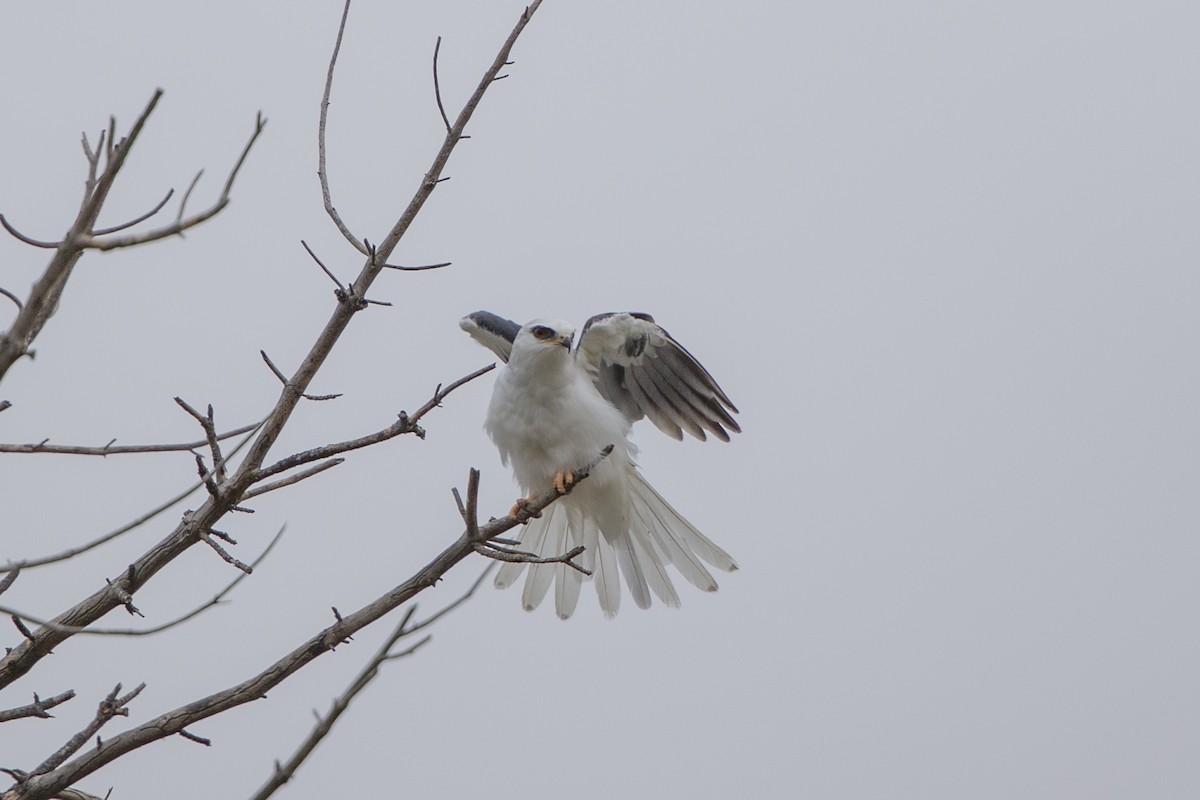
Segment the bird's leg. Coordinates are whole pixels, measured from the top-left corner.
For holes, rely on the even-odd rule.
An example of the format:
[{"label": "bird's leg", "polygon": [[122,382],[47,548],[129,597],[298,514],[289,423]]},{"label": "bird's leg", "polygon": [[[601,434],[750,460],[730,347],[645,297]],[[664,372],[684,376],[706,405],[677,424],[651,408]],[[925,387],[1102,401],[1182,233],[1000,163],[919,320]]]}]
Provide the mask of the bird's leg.
[{"label": "bird's leg", "polygon": [[[578,480],[575,473],[569,469],[556,472],[552,484],[559,495],[566,495]],[[541,512],[529,512],[528,507],[537,497],[531,496],[526,498],[519,498],[510,510],[508,516],[514,518],[526,517],[525,522],[529,518],[536,518],[541,516]]]},{"label": "bird's leg", "polygon": [[529,512],[528,507],[536,498],[531,496],[527,498],[518,498],[507,515],[513,518],[517,518],[526,517],[521,521],[525,522],[530,518],[536,518],[541,516],[541,512]]},{"label": "bird's leg", "polygon": [[570,488],[576,481],[576,477],[573,471],[565,470],[556,473],[554,479],[554,487],[559,494],[563,495],[567,494]]}]

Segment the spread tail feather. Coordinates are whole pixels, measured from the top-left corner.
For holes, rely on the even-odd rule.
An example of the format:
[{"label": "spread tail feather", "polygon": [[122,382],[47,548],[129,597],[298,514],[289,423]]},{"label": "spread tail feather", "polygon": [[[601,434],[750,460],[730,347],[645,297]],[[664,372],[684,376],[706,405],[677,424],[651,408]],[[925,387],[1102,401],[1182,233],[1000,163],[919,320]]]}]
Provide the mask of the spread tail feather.
[{"label": "spread tail feather", "polygon": [[728,572],[738,568],[731,556],[702,534],[651,487],[636,469],[629,472],[629,529],[614,536],[601,534],[599,524],[567,497],[550,506],[541,517],[529,521],[520,533],[521,549],[545,558],[560,555],[581,544],[586,549],[576,562],[593,573],[590,578],[562,563],[529,565],[518,563],[503,563],[494,581],[498,589],[514,585],[528,565],[521,603],[531,611],[544,600],[552,581],[555,585],[555,605],[558,616],[567,620],[576,609],[583,579],[594,581],[601,609],[609,618],[619,612],[622,574],[637,607],[648,608],[651,604],[651,593],[667,606],[678,607],[681,602],[666,567],[673,565],[686,580],[704,591],[715,591],[718,584],[702,562]]}]

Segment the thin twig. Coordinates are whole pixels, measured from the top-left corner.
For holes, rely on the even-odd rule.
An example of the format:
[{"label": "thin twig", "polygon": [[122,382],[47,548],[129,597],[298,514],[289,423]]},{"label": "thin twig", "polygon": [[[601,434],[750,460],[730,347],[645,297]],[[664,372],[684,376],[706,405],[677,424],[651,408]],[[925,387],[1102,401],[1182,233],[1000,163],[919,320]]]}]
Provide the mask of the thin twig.
[{"label": "thin twig", "polygon": [[464,511],[468,535],[473,539],[478,538],[478,525],[477,514],[480,473],[478,469],[472,468],[469,472],[469,476],[466,505]]},{"label": "thin twig", "polygon": [[401,271],[427,271],[451,266],[453,263],[448,261],[425,265],[411,266],[387,264],[382,265],[383,268]]},{"label": "thin twig", "polygon": [[[208,474],[185,490],[123,526],[85,543],[48,556],[8,562],[0,568],[7,570],[39,567],[67,560],[111,541],[137,528],[185,499],[198,489],[205,485]],[[232,449],[225,459],[233,457],[251,441],[254,434],[263,423],[259,422],[248,431],[246,437]],[[196,446],[203,446],[202,442]]]},{"label": "thin twig", "polygon": [[203,171],[198,173],[182,200],[178,217],[172,224],[141,234],[105,239],[97,238],[98,234],[80,236],[80,243],[83,247],[103,251],[136,246],[178,235],[208,220],[220,212],[228,205],[233,185],[252,148],[263,131],[267,122],[260,111],[256,117],[254,130],[230,172],[219,197],[209,208],[187,218],[183,217],[185,205],[191,192]]},{"label": "thin twig", "polygon": [[20,567],[9,570],[1,580],[0,578],[0,594],[2,594],[10,588],[20,574]]},{"label": "thin twig", "polygon": [[[33,240],[16,231],[0,216],[0,223],[14,235],[32,245],[52,247],[55,252],[8,331],[0,339],[0,380],[18,359],[30,352],[30,347],[48,320],[57,310],[60,298],[74,267],[87,249],[105,250],[133,246],[177,234],[214,216],[227,205],[233,181],[266,123],[260,113],[256,120],[256,128],[226,182],[223,194],[213,206],[197,215],[169,226],[143,234],[106,238],[95,232],[96,220],[129,153],[162,95],[162,90],[156,90],[146,107],[119,144],[114,143],[115,119],[110,116],[108,132],[102,135],[94,152],[89,146],[85,134],[82,138],[83,147],[89,166],[84,195],[77,217],[61,242],[51,244]],[[97,175],[101,150],[108,158],[103,172]]]},{"label": "thin twig", "polygon": [[325,273],[335,284],[341,291],[345,292],[345,287],[340,281],[326,266],[316,255],[312,249],[307,244],[303,239],[301,243],[310,256]]},{"label": "thin twig", "polygon": [[[316,635],[262,673],[234,687],[165,714],[119,734],[46,775],[34,777],[16,789],[8,800],[50,796],[143,744],[172,735],[198,721],[259,698],[338,643],[432,585],[455,564],[474,553],[473,544],[464,535],[418,573],[372,603]],[[360,307],[355,303],[337,303],[326,325],[278,399],[268,419],[229,481],[228,495],[224,500],[208,499],[159,542],[135,561],[135,580],[121,579],[130,592],[139,588],[199,541],[198,534],[216,525],[246,489],[262,477],[262,465],[309,384]],[[542,1],[535,0],[521,15],[499,53],[464,106],[408,206],[381,242],[378,251],[379,261],[386,262],[432,192],[459,138],[515,43]],[[6,686],[27,672],[69,636],[51,629],[41,627],[35,635],[37,642],[22,642],[0,659],[0,687]],[[105,587],[56,617],[55,622],[88,625],[116,607],[121,599]],[[365,265],[350,289],[352,295],[363,296],[383,268],[377,263]],[[519,524],[519,520],[508,517],[490,522],[479,530],[481,535],[500,535]],[[558,497],[554,491],[541,500],[547,505]],[[7,367],[0,352],[0,373]]]},{"label": "thin twig", "polygon": [[25,638],[32,641],[34,638],[33,634],[23,622],[20,616],[14,613],[10,613],[10,618],[14,625]]},{"label": "thin twig", "polygon": [[451,124],[446,113],[444,105],[441,97],[438,64],[438,59],[442,38],[439,34],[436,41],[433,57],[433,77],[436,102],[447,133],[449,134],[451,130]]},{"label": "thin twig", "polygon": [[336,63],[342,42],[350,7],[350,0],[346,0],[339,25],[334,48],[330,60],[320,110],[318,129],[318,173],[325,210],[345,239],[359,252],[367,255],[367,248],[359,239],[352,234],[336,210],[332,202],[326,167],[326,128],[331,90]]},{"label": "thin twig", "polygon": [[[474,552],[474,542],[465,533],[411,578],[357,611],[340,616],[340,620],[326,628],[259,673],[236,685],[208,696],[201,702],[187,704],[120,733],[50,774],[32,777],[21,785],[11,800],[35,794],[47,797],[127,753],[151,742],[176,734],[199,721],[262,698],[272,689],[323,654],[332,650],[352,635],[437,583],[451,568]],[[516,518],[507,516],[490,521],[479,528],[479,540],[486,540],[504,533],[522,523]],[[528,503],[529,513],[539,513],[562,495],[553,488]],[[588,477],[588,470],[577,472],[576,486]]]},{"label": "thin twig", "polygon": [[350,683],[344,692],[332,701],[330,709],[324,717],[314,713],[318,722],[286,762],[276,762],[273,774],[259,791],[252,796],[251,800],[266,800],[279,788],[292,779],[299,766],[307,759],[354,699],[378,675],[379,667],[387,661],[397,660],[410,655],[429,642],[431,637],[426,636],[407,648],[396,652],[391,650],[399,640],[433,623],[471,598],[491,570],[490,564],[463,594],[427,619],[415,624],[410,624],[417,608],[415,603],[409,606],[401,620],[363,668]]},{"label": "thin twig", "polygon": [[212,743],[210,739],[193,734],[185,730],[180,730],[179,735],[183,738],[207,746],[211,746]]},{"label": "thin twig", "polygon": [[[15,610],[0,606],[0,613],[7,613],[36,625],[43,626],[74,635],[121,636],[135,637],[156,634],[177,626],[224,602],[224,598],[243,580],[251,573],[241,572],[220,591],[203,604],[180,616],[159,625],[141,629],[83,628],[57,624],[51,621],[36,618]],[[251,571],[259,566],[271,552],[286,530],[284,524],[260,554],[249,565]]]},{"label": "thin twig", "polygon": [[201,414],[177,396],[173,400],[199,422],[206,436],[206,442],[210,449],[214,464],[214,478],[221,483],[226,477],[225,460],[222,454],[215,426],[214,414],[212,404],[208,405],[206,414]]},{"label": "thin twig", "polygon": [[421,418],[438,406],[447,395],[464,384],[494,369],[495,364],[491,364],[444,387],[439,385],[432,398],[412,416],[401,411],[396,422],[377,432],[351,440],[319,447],[289,456],[269,466],[258,469],[253,476],[254,483],[304,464],[326,459],[342,453],[376,444],[406,433],[412,433],[423,439],[426,432],[418,423]]},{"label": "thin twig", "polygon": [[[103,174],[96,176],[99,146],[95,155],[83,143],[90,164],[83,202],[75,220],[50,260],[41,277],[34,284],[25,305],[4,336],[0,336],[0,380],[16,360],[27,354],[32,343],[58,307],[60,297],[73,270],[84,252],[82,240],[92,229],[116,178],[129,152],[162,95],[162,90],[156,90],[120,147],[112,151]],[[109,142],[116,121],[110,117]]]},{"label": "thin twig", "polygon": [[201,535],[200,539],[207,544],[225,561],[247,575],[251,574],[253,570],[251,566],[246,564],[235,557],[214,540],[211,534],[207,533]]},{"label": "thin twig", "polygon": [[28,705],[6,710],[0,710],[0,722],[6,722],[17,719],[30,717],[48,719],[54,716],[47,711],[56,706],[68,701],[75,696],[75,690],[68,690],[60,694],[43,700],[34,692],[34,702]]},{"label": "thin twig", "polygon": [[47,249],[56,249],[61,246],[62,242],[53,242],[37,240],[27,236],[10,224],[3,214],[0,214],[0,226],[3,226],[6,231],[15,238],[24,243],[38,248]]},{"label": "thin twig", "polygon": [[16,304],[18,311],[22,310],[25,307],[18,297],[10,291],[0,286],[0,294],[2,294]]},{"label": "thin twig", "polygon": [[100,236],[115,233],[132,227],[156,215],[166,204],[174,194],[174,189],[171,187],[160,202],[150,210],[134,219],[124,223],[106,228],[93,231],[91,235]]},{"label": "thin twig", "polygon": [[[286,388],[288,381],[286,377],[271,360],[264,350],[260,350],[260,355],[266,364]],[[313,401],[323,401],[335,399],[343,395],[340,393],[321,395],[314,395],[302,392],[301,396],[305,399]]]},{"label": "thin twig", "polygon": [[[190,451],[209,443],[207,439],[184,443],[175,443],[132,445],[114,445],[115,439],[101,447],[73,445],[53,445],[44,440],[38,443],[16,444],[0,443],[0,453],[47,454],[59,454],[97,456],[102,456],[142,453],[152,453]],[[221,441],[256,430],[263,423],[260,421],[216,434],[216,438]]]},{"label": "thin twig", "polygon": [[183,220],[187,205],[194,190],[204,173],[204,169],[202,168],[197,171],[181,199],[175,222],[178,226]]},{"label": "thin twig", "polygon": [[99,705],[95,717],[86,727],[77,733],[53,754],[32,771],[31,777],[47,773],[60,765],[88,741],[108,722],[115,716],[128,716],[127,704],[137,697],[145,687],[144,682],[125,695],[118,697],[122,687],[119,683]]},{"label": "thin twig", "polygon": [[243,496],[243,501],[256,497],[271,491],[289,486],[345,462],[345,458],[334,458],[275,482],[254,488],[246,492]]},{"label": "thin twig", "polygon": [[112,792],[111,787],[103,798],[74,788],[61,789],[55,796],[53,800],[109,800]]},{"label": "thin twig", "polygon": [[[582,554],[585,548],[580,545],[567,552],[556,556],[541,557],[534,553],[510,548],[480,537],[477,516],[477,503],[480,475],[478,469],[470,469],[465,509],[459,500],[460,511],[466,523],[467,535],[474,543],[475,552],[492,559],[507,562],[537,564],[562,563],[588,576],[593,572],[575,563],[573,559]],[[598,462],[608,456],[613,449],[611,445],[605,449],[597,460],[582,471],[572,474],[573,481],[567,484],[568,488],[580,477],[586,477]],[[522,514],[527,514],[524,519],[537,514],[530,514],[525,504],[520,504],[517,518],[521,518]],[[455,492],[456,501],[459,495]]]},{"label": "thin twig", "polygon": [[593,575],[591,571],[574,562],[573,559],[582,554],[586,549],[582,546],[577,546],[568,552],[555,556],[542,557],[530,552],[513,550],[484,543],[476,543],[475,551],[481,555],[499,561],[529,564],[539,564],[562,563],[588,576]]}]

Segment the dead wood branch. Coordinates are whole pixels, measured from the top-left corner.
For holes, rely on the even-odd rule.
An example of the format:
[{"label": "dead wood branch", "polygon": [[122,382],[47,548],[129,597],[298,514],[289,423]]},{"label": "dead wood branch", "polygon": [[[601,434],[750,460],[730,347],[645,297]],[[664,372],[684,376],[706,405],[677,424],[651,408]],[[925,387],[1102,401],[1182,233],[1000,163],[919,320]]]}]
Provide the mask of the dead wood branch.
[{"label": "dead wood branch", "polygon": [[[0,443],[0,453],[33,454],[58,454],[96,456],[189,451],[205,446],[209,443],[207,439],[184,443],[145,444],[139,445],[115,445],[115,439],[103,446],[59,445],[50,444],[44,441],[38,443],[18,444]],[[262,423],[260,421],[217,434],[216,438],[221,441],[256,430]]]},{"label": "dead wood branch", "polygon": [[106,724],[115,716],[128,716],[127,704],[137,697],[145,687],[144,683],[140,684],[124,696],[119,696],[122,685],[118,683],[105,699],[99,703],[95,717],[89,724],[69,739],[66,743],[34,769],[30,775],[30,778],[52,771],[64,762],[94,736]]},{"label": "dead wood branch", "polygon": [[326,162],[326,131],[331,90],[336,63],[341,46],[350,8],[350,0],[346,0],[340,21],[334,47],[327,71],[325,87],[321,103],[318,127],[318,173],[325,210],[345,239],[357,250],[365,256],[368,252],[365,244],[352,234],[334,207],[329,186]]},{"label": "dead wood branch", "polygon": [[399,659],[410,655],[430,641],[431,637],[427,635],[405,649],[393,653],[392,649],[398,641],[428,626],[471,598],[491,570],[490,564],[462,595],[427,619],[414,624],[410,622],[417,608],[416,604],[410,605],[404,616],[381,646],[351,682],[344,692],[332,701],[329,711],[323,716],[317,715],[317,723],[289,759],[284,762],[276,761],[273,774],[264,785],[252,796],[250,800],[266,800],[279,788],[291,780],[299,766],[309,757],[321,740],[327,736],[339,718],[358,694],[377,677],[380,668],[385,662]]},{"label": "dead wood branch", "polygon": [[[371,603],[349,614],[339,615],[337,620],[258,674],[234,686],[168,712],[106,740],[50,773],[33,777],[3,795],[3,800],[44,800],[60,789],[69,786],[125,754],[152,742],[173,735],[202,720],[262,698],[273,688],[325,653],[334,649],[354,634],[410,600],[422,591],[435,585],[450,569],[473,553],[475,543],[496,537],[523,523],[518,517],[504,516],[479,527],[475,536],[465,530],[456,541],[414,575]],[[563,495],[552,488],[527,504],[528,515],[538,514]],[[577,479],[568,492],[587,479],[594,465],[575,474]],[[601,454],[596,463],[607,454]]]},{"label": "dead wood branch", "polygon": [[[491,364],[457,380],[444,387],[439,384],[431,398],[411,416],[401,411],[396,422],[381,430],[358,438],[315,448],[287,457],[269,466],[257,470],[252,479],[256,482],[307,463],[328,458],[342,453],[376,444],[406,433],[412,433],[421,438],[425,438],[425,431],[418,423],[424,416],[437,407],[454,390],[495,368],[495,364]],[[260,491],[247,492],[247,497],[263,493]]]},{"label": "dead wood branch", "polygon": [[[7,562],[1,569],[9,570],[38,567],[64,561],[100,546],[134,530],[185,499],[198,489],[206,485],[206,479],[211,476],[206,474],[182,492],[124,525],[88,542],[48,556]],[[251,428],[246,437],[234,447],[226,457],[227,460],[235,455],[252,440],[253,435],[263,423],[259,422]],[[196,446],[202,446],[205,442],[201,442]]]},{"label": "dead wood branch", "polygon": [[[306,356],[284,386],[275,405],[237,469],[223,482],[220,492],[186,515],[172,531],[101,589],[53,619],[54,627],[44,625],[0,659],[0,688],[28,672],[43,657],[71,636],[69,628],[85,628],[121,604],[131,608],[133,594],[176,558],[203,540],[254,484],[266,477],[262,465],[307,389],[356,313],[366,308],[369,289],[442,177],[441,173],[480,102],[508,60],[509,52],[542,1],[536,0],[522,14],[495,59],[460,112],[409,203],[336,304],[330,318]],[[507,517],[489,522],[470,536],[467,532],[420,571],[368,605],[338,620],[260,673],[239,684],[166,713],[82,751],[44,774],[35,774],[2,794],[3,800],[45,800],[66,789],[104,765],[149,742],[178,734],[197,722],[256,699],[347,638],[435,584],[451,567],[473,554],[476,541],[504,533],[520,523],[519,519]],[[407,421],[412,433],[420,430],[414,420],[436,407],[446,392],[439,388],[428,407]],[[528,505],[535,513],[559,497],[553,490]],[[21,355],[30,340],[22,339],[9,364]],[[301,460],[279,468],[279,472],[308,462]]]},{"label": "dead wood branch", "polygon": [[[127,136],[118,143],[113,142],[115,121],[111,119],[107,136],[102,134],[94,152],[89,146],[85,134],[83,145],[89,168],[82,205],[75,220],[61,242],[41,242],[19,233],[7,220],[0,217],[0,222],[11,235],[32,246],[53,248],[55,252],[9,329],[0,336],[0,380],[20,357],[27,354],[32,343],[54,312],[73,268],[87,249],[105,250],[136,245],[177,234],[214,216],[227,205],[234,180],[265,123],[260,113],[254,132],[229,176],[221,196],[215,205],[195,216],[149,233],[115,238],[97,238],[96,222],[129,152],[162,95],[162,90],[156,90],[149,103],[135,122]],[[157,207],[141,218],[105,229],[110,232],[127,228],[158,212]],[[102,149],[107,158],[104,170],[97,174]]]},{"label": "dead wood branch", "polygon": [[286,531],[287,526],[283,525],[259,555],[248,566],[250,571],[242,571],[220,591],[207,601],[188,612],[167,622],[147,628],[73,628],[57,625],[53,621],[39,619],[11,608],[0,606],[0,613],[7,613],[19,620],[24,620],[36,625],[51,627],[72,635],[121,636],[133,637],[157,634],[175,627],[224,602],[224,598],[244,579],[265,560]]},{"label": "dead wood branch", "polygon": [[75,697],[75,690],[68,690],[60,694],[43,700],[35,692],[33,704],[5,710],[0,710],[0,722],[6,722],[17,719],[34,717],[35,718],[50,718],[54,717],[47,711]]},{"label": "dead wood branch", "polygon": [[[228,205],[233,185],[252,148],[263,131],[267,122],[260,111],[256,117],[254,130],[229,174],[217,200],[205,210],[188,217],[184,216],[186,204],[203,171],[199,172],[182,199],[178,215],[172,224],[140,234],[133,234],[123,237],[99,238],[100,232],[82,237],[81,244],[88,248],[104,251],[135,246],[179,235],[215,216]],[[115,230],[122,230],[138,223],[134,221],[117,226]]]}]

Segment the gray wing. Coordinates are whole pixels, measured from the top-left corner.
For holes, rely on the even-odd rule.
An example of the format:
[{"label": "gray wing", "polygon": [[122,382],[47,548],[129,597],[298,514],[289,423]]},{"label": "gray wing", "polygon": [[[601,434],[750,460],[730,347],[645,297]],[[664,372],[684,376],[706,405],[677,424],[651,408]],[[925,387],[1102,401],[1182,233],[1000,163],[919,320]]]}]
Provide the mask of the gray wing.
[{"label": "gray wing", "polygon": [[459,320],[459,326],[481,344],[493,352],[506,364],[509,359],[513,343],[521,327],[518,323],[486,311],[476,311]]},{"label": "gray wing", "polygon": [[664,433],[681,441],[684,431],[701,440],[705,440],[707,431],[723,441],[729,441],[729,432],[740,432],[740,428],[729,412],[737,413],[737,409],[703,366],[648,314],[620,312],[593,316],[585,325],[576,350],[576,360],[588,371],[601,394],[633,422],[647,416]]}]

